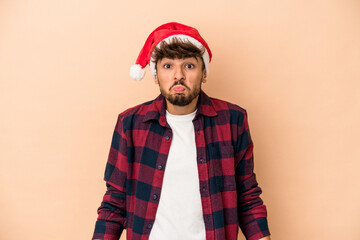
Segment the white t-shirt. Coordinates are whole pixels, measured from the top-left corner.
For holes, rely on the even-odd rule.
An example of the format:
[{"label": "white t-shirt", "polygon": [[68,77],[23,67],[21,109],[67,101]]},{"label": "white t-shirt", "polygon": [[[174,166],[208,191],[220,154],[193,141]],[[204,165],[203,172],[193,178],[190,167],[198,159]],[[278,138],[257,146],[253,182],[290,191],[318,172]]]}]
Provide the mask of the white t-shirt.
[{"label": "white t-shirt", "polygon": [[173,115],[166,111],[167,121],[172,130],[173,136],[166,165],[159,204],[156,215],[155,221],[149,237],[150,240],[205,240],[205,227],[201,202],[198,171],[196,157],[196,151],[194,127],[192,121],[197,111],[186,115]]}]

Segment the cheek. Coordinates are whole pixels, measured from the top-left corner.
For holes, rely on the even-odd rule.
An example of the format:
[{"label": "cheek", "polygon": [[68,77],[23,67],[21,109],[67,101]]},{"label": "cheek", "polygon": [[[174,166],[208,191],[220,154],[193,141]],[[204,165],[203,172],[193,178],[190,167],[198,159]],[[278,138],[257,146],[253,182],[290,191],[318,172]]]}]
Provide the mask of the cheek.
[{"label": "cheek", "polygon": [[158,84],[160,88],[164,89],[168,89],[170,85],[168,85],[170,84],[162,79],[159,80],[158,78],[157,83]]}]

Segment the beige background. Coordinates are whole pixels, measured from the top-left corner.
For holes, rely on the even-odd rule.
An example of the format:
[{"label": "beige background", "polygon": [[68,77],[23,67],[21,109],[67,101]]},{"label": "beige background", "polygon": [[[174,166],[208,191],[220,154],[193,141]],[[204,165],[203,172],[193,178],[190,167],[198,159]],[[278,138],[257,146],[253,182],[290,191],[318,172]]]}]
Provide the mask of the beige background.
[{"label": "beige background", "polygon": [[273,240],[335,239],[360,240],[360,184],[359,169],[360,165],[359,128],[360,112],[360,2],[356,0],[303,1],[299,0],[196,1],[46,0],[0,0],[0,101],[1,107],[0,130],[0,240],[28,239],[33,240],[90,239],[97,216],[96,212],[105,191],[103,175],[117,114],[129,107],[154,98],[160,92],[152,80],[148,67],[146,77],[141,83],[131,80],[128,73],[149,33],[163,22],[176,21],[196,27],[207,41],[214,55],[208,81],[203,87],[209,95],[234,102],[248,110],[251,131],[255,145],[255,169],[263,192],[262,196],[268,208],[269,220]]}]

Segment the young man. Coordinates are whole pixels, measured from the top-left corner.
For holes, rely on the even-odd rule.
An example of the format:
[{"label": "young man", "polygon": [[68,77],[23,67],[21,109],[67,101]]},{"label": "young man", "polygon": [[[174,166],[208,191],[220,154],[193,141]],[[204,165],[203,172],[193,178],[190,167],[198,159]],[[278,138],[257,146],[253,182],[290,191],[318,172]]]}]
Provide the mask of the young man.
[{"label": "young man", "polygon": [[228,240],[237,239],[239,226],[248,240],[269,239],[266,208],[260,197],[261,190],[257,183],[253,169],[253,146],[249,131],[246,111],[240,107],[224,101],[208,97],[201,89],[201,85],[206,82],[211,56],[211,52],[206,42],[194,28],[177,23],[167,23],[154,30],[148,38],[137,60],[137,64],[131,68],[130,75],[137,80],[143,79],[145,66],[149,63],[155,82],[159,86],[161,94],[154,100],[129,109],[118,115],[105,173],[107,189],[98,213],[93,239],[119,239],[123,229],[127,229],[127,239],[173,240]]}]

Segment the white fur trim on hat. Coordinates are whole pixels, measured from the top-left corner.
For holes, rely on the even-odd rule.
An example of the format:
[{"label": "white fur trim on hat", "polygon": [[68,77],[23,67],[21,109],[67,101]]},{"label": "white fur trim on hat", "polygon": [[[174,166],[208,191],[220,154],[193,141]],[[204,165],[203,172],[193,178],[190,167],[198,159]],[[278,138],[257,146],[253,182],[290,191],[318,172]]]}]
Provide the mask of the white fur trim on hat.
[{"label": "white fur trim on hat", "polygon": [[137,64],[133,65],[132,65],[130,69],[130,74],[131,78],[137,81],[139,81],[143,79],[145,75],[146,72],[145,69],[142,68],[141,65]]}]

